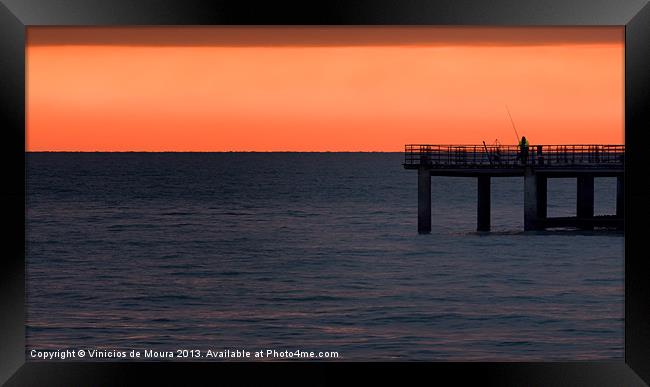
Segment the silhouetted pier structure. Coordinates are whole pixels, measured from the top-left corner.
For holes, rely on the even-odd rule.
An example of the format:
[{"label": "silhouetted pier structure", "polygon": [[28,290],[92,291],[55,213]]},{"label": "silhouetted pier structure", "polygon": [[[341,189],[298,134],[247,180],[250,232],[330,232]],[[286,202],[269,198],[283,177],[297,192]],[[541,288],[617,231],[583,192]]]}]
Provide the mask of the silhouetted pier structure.
[{"label": "silhouetted pier structure", "polygon": [[[431,229],[431,176],[477,177],[477,231],[490,231],[491,177],[524,176],[524,230],[540,230],[557,227],[573,227],[587,230],[601,227],[623,229],[624,169],[624,145],[533,145],[529,147],[527,159],[522,160],[519,146],[469,145],[432,145],[416,144],[405,146],[405,155],[404,168],[418,170],[418,233],[429,233]],[[547,217],[547,182],[548,178],[577,178],[576,193],[576,217]],[[594,216],[594,177],[617,177],[616,215]]]}]

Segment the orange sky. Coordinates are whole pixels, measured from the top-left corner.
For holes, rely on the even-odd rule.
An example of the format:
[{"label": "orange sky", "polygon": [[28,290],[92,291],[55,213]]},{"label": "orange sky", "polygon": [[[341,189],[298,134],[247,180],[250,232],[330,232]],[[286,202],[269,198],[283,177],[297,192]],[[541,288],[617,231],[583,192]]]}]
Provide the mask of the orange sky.
[{"label": "orange sky", "polygon": [[532,144],[593,143],[623,144],[624,123],[624,27],[519,28],[451,27],[138,27],[125,28],[29,27],[27,53],[27,151],[402,151],[405,143],[493,143],[496,138],[503,144],[516,143],[505,105],[509,107],[520,135],[525,135]]}]

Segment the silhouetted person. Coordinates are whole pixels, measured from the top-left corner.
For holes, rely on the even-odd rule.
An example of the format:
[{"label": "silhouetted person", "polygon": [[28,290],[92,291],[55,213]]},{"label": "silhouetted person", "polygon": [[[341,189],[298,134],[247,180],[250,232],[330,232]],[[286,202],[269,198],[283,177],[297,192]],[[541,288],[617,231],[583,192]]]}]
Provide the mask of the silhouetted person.
[{"label": "silhouetted person", "polygon": [[519,146],[520,150],[520,159],[522,164],[526,166],[528,158],[529,150],[529,145],[528,141],[525,136],[522,136]]},{"label": "silhouetted person", "polygon": [[496,164],[500,164],[501,160],[501,156],[500,149],[497,147],[492,155],[492,162],[494,162]]},{"label": "silhouetted person", "polygon": [[498,139],[496,139],[494,145],[495,150],[492,156],[494,163],[499,164],[501,163],[501,153],[500,148],[501,144],[499,143]]}]

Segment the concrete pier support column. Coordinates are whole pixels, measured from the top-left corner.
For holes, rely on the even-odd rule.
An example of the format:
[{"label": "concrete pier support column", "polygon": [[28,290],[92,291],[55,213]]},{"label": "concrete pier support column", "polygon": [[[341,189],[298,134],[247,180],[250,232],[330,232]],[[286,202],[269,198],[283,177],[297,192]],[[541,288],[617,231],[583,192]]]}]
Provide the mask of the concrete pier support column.
[{"label": "concrete pier support column", "polygon": [[526,167],[524,175],[524,230],[528,231],[531,230],[536,230],[540,228],[538,220],[538,208],[539,204],[538,195],[538,176],[534,172],[531,167]]},{"label": "concrete pier support column", "polygon": [[616,216],[622,218],[624,217],[624,175],[619,175],[621,176],[617,176],[617,187],[616,208]]},{"label": "concrete pier support column", "polygon": [[537,175],[536,178],[537,200],[537,218],[543,219],[547,218],[547,176]]},{"label": "concrete pier support column", "polygon": [[477,231],[489,231],[490,227],[491,209],[490,210],[491,194],[491,183],[490,176],[478,176],[478,191],[477,214]]},{"label": "concrete pier support column", "polygon": [[[594,176],[579,176],[577,179],[577,218],[592,218],[594,215]],[[593,226],[584,226],[583,229],[593,229]]]},{"label": "concrete pier support column", "polygon": [[421,166],[418,170],[418,233],[423,234],[431,233],[431,175],[428,168]]}]

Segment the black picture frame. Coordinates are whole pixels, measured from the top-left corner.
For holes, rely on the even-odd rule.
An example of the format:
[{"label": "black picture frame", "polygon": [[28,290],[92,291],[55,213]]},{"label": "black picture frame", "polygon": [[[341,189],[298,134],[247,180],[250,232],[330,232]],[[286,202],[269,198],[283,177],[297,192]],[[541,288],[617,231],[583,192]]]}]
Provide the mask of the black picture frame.
[{"label": "black picture frame", "polygon": [[[158,380],[168,384],[186,384],[191,379],[202,377],[207,385],[222,382],[225,375],[244,383],[252,377],[280,383],[284,379],[313,384],[352,381],[367,383],[374,381],[403,382],[416,375],[428,381],[450,376],[455,381],[477,380],[484,384],[511,385],[643,385],[650,382],[650,267],[644,241],[650,230],[650,192],[643,146],[647,144],[650,110],[650,6],[643,0],[610,1],[606,0],[496,0],[479,2],[466,0],[361,0],[321,0],[297,3],[253,1],[161,0],[0,0],[0,114],[2,126],[2,182],[0,190],[0,217],[2,224],[2,254],[0,276],[0,381],[12,386],[44,385],[55,386],[133,384]],[[271,364],[231,363],[51,363],[25,362],[25,34],[27,26],[192,25],[482,25],[525,26],[614,25],[625,26],[625,140],[626,144],[625,189],[625,360],[616,362],[510,363],[275,363]],[[353,376],[346,373],[352,369],[358,372]]]}]

